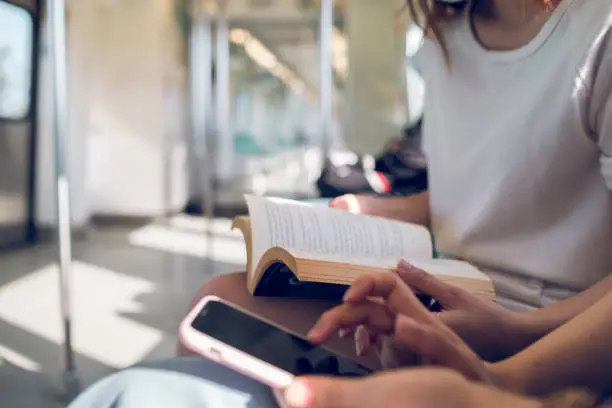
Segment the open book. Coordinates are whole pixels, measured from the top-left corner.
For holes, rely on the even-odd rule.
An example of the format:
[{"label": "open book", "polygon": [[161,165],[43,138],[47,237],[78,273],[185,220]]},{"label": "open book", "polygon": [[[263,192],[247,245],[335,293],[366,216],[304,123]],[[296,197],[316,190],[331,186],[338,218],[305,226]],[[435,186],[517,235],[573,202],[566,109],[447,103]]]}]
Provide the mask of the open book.
[{"label": "open book", "polygon": [[495,296],[492,282],[484,273],[466,262],[446,259],[433,259],[432,239],[429,231],[422,226],[369,216],[353,214],[339,210],[286,199],[266,198],[248,195],[247,200],[249,216],[237,217],[232,226],[242,231],[247,247],[248,289],[252,295],[339,299],[354,280],[364,274],[394,271],[400,257],[445,281],[462,287],[480,297],[493,300]]}]

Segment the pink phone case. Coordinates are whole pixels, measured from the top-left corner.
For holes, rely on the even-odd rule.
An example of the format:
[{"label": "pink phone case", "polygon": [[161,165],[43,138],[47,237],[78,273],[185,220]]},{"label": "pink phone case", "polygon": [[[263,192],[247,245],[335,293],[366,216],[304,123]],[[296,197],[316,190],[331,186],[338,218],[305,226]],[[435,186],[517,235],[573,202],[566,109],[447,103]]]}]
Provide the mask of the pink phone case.
[{"label": "pink phone case", "polygon": [[279,408],[289,408],[284,398],[283,392],[281,389],[273,388],[272,391]]},{"label": "pink phone case", "polygon": [[[183,343],[191,350],[207,358],[242,374],[248,376],[277,390],[282,390],[291,384],[294,379],[294,375],[215,339],[196,330],[192,326],[193,321],[208,302],[220,302],[225,304],[257,319],[264,320],[235,305],[214,296],[207,296],[200,301],[188,314],[183,320],[179,329],[179,335]],[[275,395],[281,407],[286,406],[282,400],[282,392],[275,391]],[[266,321],[276,327],[273,323]]]}]

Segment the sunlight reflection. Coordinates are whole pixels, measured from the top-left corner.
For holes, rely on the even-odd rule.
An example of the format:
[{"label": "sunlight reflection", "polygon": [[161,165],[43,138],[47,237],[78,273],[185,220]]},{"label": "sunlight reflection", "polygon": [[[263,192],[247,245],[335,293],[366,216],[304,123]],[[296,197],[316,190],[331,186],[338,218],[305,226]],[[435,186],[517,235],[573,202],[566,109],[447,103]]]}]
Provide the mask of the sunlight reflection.
[{"label": "sunlight reflection", "polygon": [[211,223],[207,218],[200,216],[193,216],[182,214],[173,217],[168,220],[169,225],[175,228],[187,231],[206,233],[210,230],[216,237],[231,237],[237,239],[242,239],[242,235],[238,230],[231,230],[232,220],[225,218],[215,218]]},{"label": "sunlight reflection", "polygon": [[151,224],[136,230],[130,233],[128,237],[128,242],[133,245],[145,247],[158,250],[171,252],[177,254],[187,255],[240,266],[246,265],[246,249],[243,241],[234,238],[220,237],[213,237],[211,242],[205,233],[191,233],[177,230],[167,226]]},{"label": "sunlight reflection", "polygon": [[[144,294],[155,291],[155,283],[136,277],[117,273],[111,270],[76,261],[73,266],[73,284],[74,346],[75,352],[115,368],[122,368],[140,361],[152,351],[163,339],[163,333],[159,330],[122,316],[122,314],[139,312],[142,304],[135,299]],[[0,289],[0,318],[8,323],[57,345],[63,344],[63,335],[60,322],[59,309],[58,272],[56,265],[49,265],[1,288]],[[19,355],[37,356],[42,350],[18,350]]]},{"label": "sunlight reflection", "polygon": [[41,372],[41,367],[39,363],[20,353],[4,345],[0,344],[0,367],[5,361],[24,370],[32,372]]}]

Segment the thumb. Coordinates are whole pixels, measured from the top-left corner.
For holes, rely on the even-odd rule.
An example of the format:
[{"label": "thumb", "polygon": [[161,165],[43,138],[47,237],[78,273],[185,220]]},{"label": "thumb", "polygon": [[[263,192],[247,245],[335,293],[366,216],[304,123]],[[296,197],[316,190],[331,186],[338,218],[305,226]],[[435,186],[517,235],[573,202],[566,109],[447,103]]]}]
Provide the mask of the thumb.
[{"label": "thumb", "polygon": [[358,408],[366,406],[363,401],[363,392],[360,388],[359,384],[359,380],[355,380],[326,377],[302,377],[297,379],[285,390],[284,395],[285,401],[290,408]]}]

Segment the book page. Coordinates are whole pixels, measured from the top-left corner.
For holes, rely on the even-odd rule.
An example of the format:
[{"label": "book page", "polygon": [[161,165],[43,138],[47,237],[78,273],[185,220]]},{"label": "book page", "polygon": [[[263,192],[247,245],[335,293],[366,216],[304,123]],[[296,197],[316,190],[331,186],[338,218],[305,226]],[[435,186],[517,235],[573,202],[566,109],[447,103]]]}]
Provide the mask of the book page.
[{"label": "book page", "polygon": [[250,196],[246,196],[252,228],[253,248],[252,252],[254,265],[258,263],[263,254],[271,247],[283,247],[298,256],[323,261],[339,261],[348,263],[370,265],[386,263],[392,258],[396,263],[399,257],[424,259],[431,259],[433,250],[429,231],[422,226],[374,217],[353,214],[343,211],[291,200]]}]

